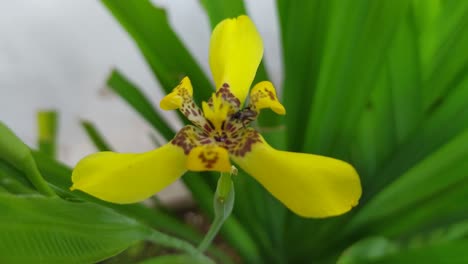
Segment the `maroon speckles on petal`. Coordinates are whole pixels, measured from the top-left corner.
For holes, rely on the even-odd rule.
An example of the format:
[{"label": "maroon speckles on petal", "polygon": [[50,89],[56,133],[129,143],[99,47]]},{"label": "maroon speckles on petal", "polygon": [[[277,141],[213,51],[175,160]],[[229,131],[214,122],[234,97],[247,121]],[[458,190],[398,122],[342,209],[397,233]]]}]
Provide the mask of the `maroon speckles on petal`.
[{"label": "maroon speckles on petal", "polygon": [[258,132],[251,128],[246,128],[248,129],[241,129],[239,135],[231,138],[233,145],[229,145],[227,148],[229,152],[233,155],[242,157],[246,154],[252,150],[252,146],[257,143],[261,143],[261,137],[259,133]]},{"label": "maroon speckles on petal", "polygon": [[[248,128],[249,123],[256,119],[259,111],[249,106],[243,109],[240,109],[241,102],[231,91],[228,83],[224,83],[216,92],[214,96],[209,98],[207,102],[213,111],[225,111],[226,107],[229,109],[225,120],[216,120],[217,128],[213,124],[214,121],[204,117],[204,113],[193,100],[192,96],[186,90],[182,90],[179,95],[183,98],[183,104],[179,109],[195,126],[186,126],[179,131],[170,143],[181,148],[187,156],[195,147],[203,145],[215,145],[227,149],[230,155],[242,156],[251,151],[254,144],[261,142],[261,137],[254,129]],[[206,168],[209,169],[216,167],[216,162],[219,162],[207,153],[201,153],[198,158],[202,161]],[[255,98],[251,98],[251,100],[258,100],[259,96],[270,97],[275,95],[267,91],[262,90]],[[222,99],[221,103],[216,102],[217,107],[213,110],[213,98]]]},{"label": "maroon speckles on petal", "polygon": [[224,83],[222,87],[221,87],[216,91],[216,95],[219,96],[221,96],[224,100],[232,105],[235,110],[238,110],[240,106],[241,103],[237,97],[233,94],[231,92],[227,83]]},{"label": "maroon speckles on petal", "polygon": [[212,131],[212,128],[211,127],[208,123],[204,125],[203,128],[207,133],[208,131],[208,133]]},{"label": "maroon speckles on petal", "polygon": [[187,156],[193,148],[203,144],[209,144],[214,141],[206,135],[203,131],[194,126],[188,125],[181,129],[171,141],[172,144],[181,147]]},{"label": "maroon speckles on petal", "polygon": [[203,163],[205,168],[210,169],[212,169],[217,162],[219,158],[219,154],[216,152],[208,152],[210,153],[201,152],[198,156],[198,157],[202,163]]}]

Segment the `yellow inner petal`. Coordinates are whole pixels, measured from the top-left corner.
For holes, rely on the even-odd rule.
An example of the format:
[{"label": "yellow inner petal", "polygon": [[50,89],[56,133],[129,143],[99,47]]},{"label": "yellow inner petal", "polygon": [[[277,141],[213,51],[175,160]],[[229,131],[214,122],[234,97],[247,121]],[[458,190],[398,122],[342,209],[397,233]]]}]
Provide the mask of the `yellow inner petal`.
[{"label": "yellow inner petal", "polygon": [[190,80],[188,77],[184,77],[180,83],[179,84],[179,85],[174,88],[171,93],[167,94],[161,101],[160,103],[160,107],[164,110],[173,110],[181,108],[184,102],[190,100],[192,100],[191,99],[193,95],[193,88],[191,84]]},{"label": "yellow inner petal", "polygon": [[316,155],[275,150],[265,142],[254,144],[252,150],[243,157],[235,156],[231,157],[238,165],[264,186],[267,190],[287,207],[300,216],[320,218],[339,215],[345,213],[358,204],[361,193],[360,179],[353,167],[345,162],[331,158]]},{"label": "yellow inner petal", "polygon": [[263,55],[263,44],[260,36],[255,26],[248,16],[243,15],[236,18],[223,20],[214,29],[211,37],[209,58],[210,66],[215,83],[218,89],[226,82],[229,86],[231,91],[240,101],[242,106],[245,100]]},{"label": "yellow inner petal", "polygon": [[255,109],[260,110],[265,108],[269,108],[278,114],[283,115],[287,112],[284,107],[279,101],[276,94],[276,91],[272,83],[268,81],[262,81],[254,86],[251,91],[250,96],[250,102],[254,107]]},{"label": "yellow inner petal", "polygon": [[121,204],[138,202],[146,199],[167,186],[180,177],[186,170],[186,156],[181,148],[170,143],[159,148],[145,153],[137,154],[106,152],[101,152],[90,155],[81,160],[76,166],[72,174],[72,190],[77,189],[106,201]]},{"label": "yellow inner petal", "polygon": [[232,107],[229,103],[225,102],[222,98],[213,94],[211,98],[212,100],[212,106],[208,105],[206,102],[202,102],[202,107],[205,118],[210,121],[216,131],[221,132],[222,130],[223,123],[227,120],[228,114],[232,111]]}]

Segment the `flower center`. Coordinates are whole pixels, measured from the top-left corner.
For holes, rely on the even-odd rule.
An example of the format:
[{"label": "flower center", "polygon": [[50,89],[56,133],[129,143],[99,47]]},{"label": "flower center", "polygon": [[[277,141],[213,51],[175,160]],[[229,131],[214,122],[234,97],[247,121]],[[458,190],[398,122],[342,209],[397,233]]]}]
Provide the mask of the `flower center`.
[{"label": "flower center", "polygon": [[241,102],[231,91],[229,84],[225,83],[210,97],[208,101],[202,103],[202,109],[200,109],[192,99],[193,91],[189,78],[185,77],[176,88],[161,101],[161,108],[168,110],[179,109],[195,126],[188,125],[179,131],[171,143],[182,148],[187,155],[192,149],[201,146],[215,146],[227,150],[231,155],[242,156],[249,152],[253,144],[262,141],[261,136],[253,129],[247,126],[256,119],[261,109],[268,108],[279,114],[284,114],[285,110],[278,100],[273,86],[270,82],[264,81],[259,83],[252,88],[250,95],[250,102],[248,106],[241,109]]}]

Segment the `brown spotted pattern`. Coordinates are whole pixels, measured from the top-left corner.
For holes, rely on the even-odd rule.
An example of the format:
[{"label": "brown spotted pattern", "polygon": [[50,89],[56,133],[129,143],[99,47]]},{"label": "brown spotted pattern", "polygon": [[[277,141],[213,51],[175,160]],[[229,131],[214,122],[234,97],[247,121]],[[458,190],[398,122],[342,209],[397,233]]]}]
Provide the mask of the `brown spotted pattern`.
[{"label": "brown spotted pattern", "polygon": [[213,151],[208,149],[208,150],[199,154],[198,157],[206,169],[212,169],[217,162],[219,158],[219,156],[218,152]]},{"label": "brown spotted pattern", "polygon": [[235,97],[235,95],[231,93],[229,86],[227,83],[224,83],[222,87],[219,88],[216,92],[216,96],[221,96],[224,100],[226,102],[230,104],[234,110],[238,111],[241,103],[237,97]]},{"label": "brown spotted pattern", "polygon": [[263,88],[258,90],[250,95],[250,103],[249,107],[253,109],[255,109],[255,104],[256,106],[257,102],[264,98],[269,97],[270,100],[272,101],[276,101],[275,95],[272,91],[265,87]]},{"label": "brown spotted pattern", "polygon": [[184,153],[188,155],[193,148],[202,145],[207,145],[215,143],[205,132],[194,126],[187,125],[180,130],[172,140],[171,143],[182,148],[184,151]]},{"label": "brown spotted pattern", "polygon": [[[188,154],[195,146],[215,144],[228,150],[231,155],[242,156],[251,151],[253,144],[261,142],[261,137],[259,133],[251,128],[247,127],[249,123],[253,121],[257,118],[258,113],[251,105],[243,109],[239,109],[240,105],[240,101],[230,92],[228,84],[224,84],[215,94],[222,97],[224,103],[229,104],[233,110],[222,124],[221,131],[215,130],[210,121],[204,118],[203,113],[200,109],[194,102],[192,98],[188,93],[180,94],[183,98],[183,104],[180,110],[195,126],[189,125],[180,130],[171,142],[183,149],[185,154]],[[202,153],[199,157],[202,162],[209,168],[215,164],[217,160],[210,159]],[[211,97],[207,104],[212,106]]]},{"label": "brown spotted pattern", "polygon": [[192,122],[195,125],[199,127],[203,127],[206,123],[202,110],[197,106],[192,97],[187,94],[183,96],[183,103],[179,110],[186,116],[188,120]]}]

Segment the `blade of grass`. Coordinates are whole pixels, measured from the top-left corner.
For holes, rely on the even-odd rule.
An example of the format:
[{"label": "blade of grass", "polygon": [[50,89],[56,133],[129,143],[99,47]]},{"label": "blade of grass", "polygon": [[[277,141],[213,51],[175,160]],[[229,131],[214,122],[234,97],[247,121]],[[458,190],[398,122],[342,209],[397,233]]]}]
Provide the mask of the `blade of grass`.
[{"label": "blade of grass", "polygon": [[430,110],[433,106],[438,104],[456,84],[458,82],[465,77],[468,70],[468,34],[465,33],[468,31],[468,2],[464,1],[447,1],[441,3],[441,12],[437,19],[437,23],[434,24],[435,29],[434,31],[439,41],[435,45],[435,50],[431,55],[429,62],[426,62],[425,68],[427,68],[423,84],[426,91],[423,102],[425,110]]},{"label": "blade of grass", "polygon": [[[386,163],[378,172],[379,177],[374,179],[368,186],[367,191],[362,194],[361,202],[364,202],[377,193],[384,187],[428,155],[439,148],[444,144],[449,141],[461,132],[468,128],[468,103],[465,99],[468,95],[468,77],[465,81],[452,90],[450,94],[434,111],[431,115],[427,116],[425,121],[416,128],[414,133],[393,153],[391,158]],[[457,119],[457,123],[452,121]]]},{"label": "blade of grass", "polygon": [[[443,227],[454,222],[467,219],[468,215],[468,179],[467,179],[452,185],[433,195],[420,201],[414,205],[398,211],[392,215],[384,219],[380,219],[365,228],[369,231],[367,232],[379,233],[389,237],[413,236],[419,233],[426,232],[435,228]],[[459,168],[455,173],[460,173],[463,168]],[[401,217],[402,214],[406,217]]]},{"label": "blade of grass", "polygon": [[56,157],[57,125],[57,112],[52,110],[44,110],[37,113],[38,137],[38,145],[39,151],[41,151],[52,157]]},{"label": "blade of grass", "polygon": [[[408,1],[398,1],[390,3],[378,3],[371,1],[316,1],[324,5],[318,9],[310,3],[312,11],[316,9],[317,23],[305,22],[294,27],[291,25],[286,31],[291,42],[289,46],[285,44],[285,57],[286,71],[290,70],[292,75],[304,79],[290,78],[286,72],[286,78],[299,80],[293,85],[285,87],[285,92],[289,90],[292,95],[289,102],[297,108],[304,107],[310,110],[297,110],[297,119],[288,122],[288,139],[297,141],[291,145],[294,149],[335,156],[349,160],[349,147],[353,140],[355,128],[363,110],[367,105],[372,91],[380,80],[379,75],[385,68],[385,53],[402,16],[407,11]],[[307,258],[312,248],[316,255],[327,254],[315,248],[326,248],[330,240],[322,238],[338,233],[346,221],[346,217],[332,221],[304,221],[293,215],[288,226],[294,226],[295,233],[288,237],[288,241],[301,240],[302,244],[293,246],[295,260]],[[316,43],[298,44],[296,35],[307,36],[304,26],[316,25],[319,27],[313,37],[319,36]],[[288,59],[290,65],[294,65],[295,61],[305,60],[304,57],[309,59],[309,65],[316,66],[298,67],[288,66]],[[300,20],[308,19],[293,12],[292,4],[290,4],[288,17]],[[287,56],[287,49],[296,51],[296,59]],[[316,51],[317,55],[312,59],[309,50]],[[296,87],[308,87],[300,89]]]},{"label": "blade of grass", "polygon": [[408,7],[408,1],[396,1],[379,3],[372,1],[338,1],[333,10],[334,18],[330,24],[325,46],[323,58],[320,65],[320,71],[317,82],[317,88],[312,107],[306,132],[308,136],[305,140],[305,150],[337,156],[341,158],[346,158],[346,148],[351,142],[355,125],[359,118],[378,79],[377,77],[385,66],[384,59],[394,33]]},{"label": "blade of grass", "polygon": [[103,136],[97,129],[90,121],[82,120],[81,120],[80,124],[84,129],[86,133],[98,151],[112,151],[112,147],[107,143]]},{"label": "blade of grass", "polygon": [[[353,226],[362,226],[369,222],[379,219],[389,219],[389,215],[406,208],[417,210],[420,202],[433,196],[439,192],[447,188],[454,187],[462,182],[467,180],[468,163],[466,163],[466,157],[468,157],[468,149],[464,146],[468,146],[468,130],[466,130],[448,143],[432,154],[428,156],[421,162],[404,174],[383,190],[363,207],[353,220]],[[423,186],[425,188],[417,188]],[[398,218],[400,214],[396,214]]]},{"label": "blade of grass", "polygon": [[111,89],[115,92],[123,99],[136,111],[158,131],[165,139],[169,141],[174,136],[174,132],[172,130],[166,122],[155,110],[153,106],[150,101],[146,98],[139,88],[129,80],[121,73],[117,70],[113,70],[113,71],[108,80],[107,79],[107,83]]},{"label": "blade of grass", "polygon": [[411,8],[399,27],[391,45],[387,56],[390,81],[391,97],[393,104],[393,118],[395,125],[395,132],[398,144],[404,142],[407,138],[422,121],[424,112],[422,104],[421,77],[420,62],[418,41],[417,37],[418,33],[414,16],[415,10]]},{"label": "blade of grass", "polygon": [[177,85],[182,77],[189,76],[195,88],[194,98],[198,103],[202,99],[209,98],[213,90],[211,83],[195,60],[188,51],[178,37],[169,24],[164,10],[156,7],[148,0],[133,1],[119,0],[102,0],[101,2],[106,6],[134,40],[151,68],[155,76],[159,81],[164,91],[168,93]]},{"label": "blade of grass", "polygon": [[365,110],[362,114],[360,122],[357,125],[356,133],[351,145],[352,164],[356,167],[360,174],[361,182],[365,190],[368,182],[374,175],[377,169],[389,156],[396,145],[396,141],[397,134],[395,130],[396,126],[394,119],[392,93],[389,83],[390,76],[389,69],[384,69],[379,78],[369,100]]},{"label": "blade of grass", "polygon": [[390,254],[378,259],[373,260],[368,263],[382,264],[405,263],[429,263],[440,260],[442,262],[456,264],[462,264],[468,262],[468,256],[466,253],[466,249],[468,246],[468,240],[458,240],[454,241],[432,245],[427,246],[418,248],[418,247],[413,248],[394,254]]},{"label": "blade of grass", "polygon": [[338,264],[344,264],[391,263],[465,263],[468,259],[465,254],[463,248],[468,246],[468,242],[465,238],[453,239],[445,241],[431,242],[424,241],[415,243],[415,245],[407,244],[400,241],[393,241],[381,236],[368,237],[357,242],[343,252],[337,261]]},{"label": "blade of grass", "polygon": [[208,15],[212,29],[216,25],[222,20],[228,18],[232,18],[246,13],[245,8],[244,1],[242,0],[220,1],[212,0],[201,0],[200,2],[203,7]]},{"label": "blade of grass", "polygon": [[[304,2],[292,1],[285,3],[278,1],[279,14],[281,19],[284,69],[284,74],[283,95],[285,107],[288,110],[285,119],[287,130],[287,144],[289,150],[298,151],[302,150],[305,138],[307,134],[305,130],[307,119],[307,114],[311,109],[320,68],[320,63],[325,45],[324,41],[328,33],[328,27],[329,21],[334,17],[330,13],[330,9],[334,1],[308,1]],[[287,6],[287,10],[283,9]]]}]

